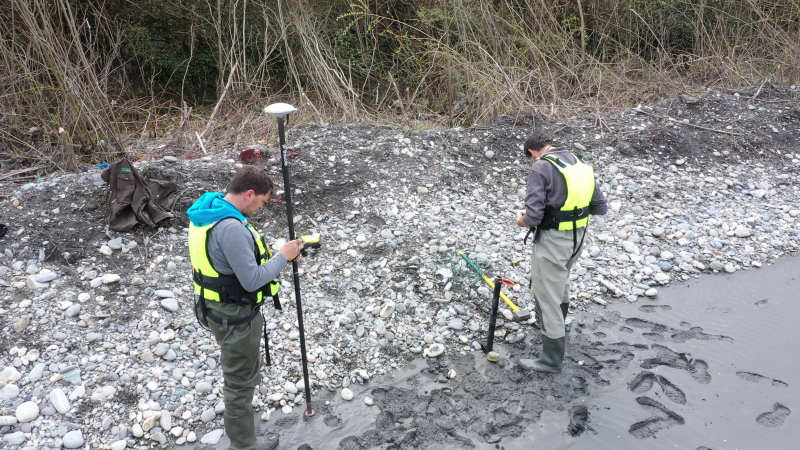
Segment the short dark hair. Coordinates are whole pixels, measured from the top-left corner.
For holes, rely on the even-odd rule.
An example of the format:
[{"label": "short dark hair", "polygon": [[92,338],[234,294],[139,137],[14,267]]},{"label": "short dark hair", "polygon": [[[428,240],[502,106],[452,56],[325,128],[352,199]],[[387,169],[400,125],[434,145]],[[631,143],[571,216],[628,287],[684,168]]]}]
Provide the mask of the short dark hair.
[{"label": "short dark hair", "polygon": [[272,192],[274,188],[274,184],[271,178],[264,169],[256,166],[245,166],[238,170],[229,183],[228,192],[234,194],[241,194],[252,189],[258,195],[264,195]]},{"label": "short dark hair", "polygon": [[554,145],[554,140],[550,136],[540,132],[529,135],[525,140],[523,149],[526,156],[529,158],[530,154],[529,150],[537,151],[543,148],[548,145]]}]

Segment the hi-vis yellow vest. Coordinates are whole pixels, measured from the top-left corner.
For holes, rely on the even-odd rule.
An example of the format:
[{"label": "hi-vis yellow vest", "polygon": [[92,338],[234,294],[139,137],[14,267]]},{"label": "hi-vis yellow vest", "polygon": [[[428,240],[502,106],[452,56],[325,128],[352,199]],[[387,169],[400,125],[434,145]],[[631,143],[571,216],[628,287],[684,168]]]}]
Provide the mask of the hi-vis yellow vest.
[{"label": "hi-vis yellow vest", "polygon": [[545,155],[541,158],[550,162],[559,170],[566,180],[567,190],[567,198],[563,207],[559,210],[547,207],[541,224],[543,229],[573,230],[575,228],[581,228],[587,225],[589,220],[589,206],[594,195],[595,181],[593,168],[574,155],[576,162],[570,165],[553,155]]},{"label": "hi-vis yellow vest", "polygon": [[[265,292],[276,299],[280,286],[280,280],[273,280],[257,291],[253,292],[246,291],[241,285],[235,275],[221,274],[213,267],[207,251],[207,244],[209,233],[219,221],[203,226],[196,226],[190,223],[188,236],[191,263],[193,268],[193,276],[195,292],[207,301],[240,302],[244,299],[256,303],[261,303]],[[273,256],[269,248],[255,228],[248,224],[247,227],[250,232],[255,244],[255,251],[254,256],[258,265],[264,264]],[[221,299],[221,293],[225,294]]]}]

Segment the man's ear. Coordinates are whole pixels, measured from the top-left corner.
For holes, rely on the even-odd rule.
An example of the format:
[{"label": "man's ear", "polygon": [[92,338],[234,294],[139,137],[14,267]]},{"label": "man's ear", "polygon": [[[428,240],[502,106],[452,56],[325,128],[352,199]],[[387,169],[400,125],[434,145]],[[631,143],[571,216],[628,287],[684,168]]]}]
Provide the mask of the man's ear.
[{"label": "man's ear", "polygon": [[246,191],[245,190],[244,197],[247,201],[248,200],[252,199],[254,197],[255,193],[256,192],[252,189],[250,189]]}]

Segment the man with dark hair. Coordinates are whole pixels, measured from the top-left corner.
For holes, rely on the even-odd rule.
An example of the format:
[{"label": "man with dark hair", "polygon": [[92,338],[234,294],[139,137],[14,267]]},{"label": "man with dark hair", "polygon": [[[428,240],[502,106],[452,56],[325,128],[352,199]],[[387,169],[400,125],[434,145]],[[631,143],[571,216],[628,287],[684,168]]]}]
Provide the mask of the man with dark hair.
[{"label": "man with dark hair", "polygon": [[303,247],[301,239],[288,242],[274,256],[264,240],[249,222],[249,218],[269,200],[274,184],[264,170],[253,166],[245,166],[235,174],[225,195],[211,192],[203,194],[187,211],[190,220],[189,245],[195,291],[198,295],[195,305],[195,312],[201,324],[211,329],[221,350],[220,361],[224,379],[224,427],[231,442],[230,449],[270,450],[278,446],[278,436],[256,438],[252,401],[255,387],[261,380],[259,351],[261,332],[264,322],[260,312],[264,299],[271,297],[276,308],[281,309],[277,296],[280,287],[279,274],[289,261],[298,256]]},{"label": "man with dark hair", "polygon": [[245,166],[240,169],[230,181],[228,189],[228,194],[241,194],[249,189],[253,189],[255,194],[260,195],[270,194],[274,187],[274,183],[266,171],[255,166]]},{"label": "man with dark hair", "polygon": [[565,349],[565,320],[568,314],[569,298],[569,272],[582,249],[590,215],[604,215],[607,211],[606,200],[603,194],[597,187],[592,168],[565,148],[555,146],[551,138],[543,134],[533,134],[526,139],[523,151],[533,164],[528,175],[525,211],[517,213],[516,222],[518,226],[530,228],[527,237],[534,233],[531,263],[531,285],[536,303],[536,310],[542,335],[543,350],[540,358],[535,360],[520,360],[521,364],[536,371],[556,373],[561,371]]}]

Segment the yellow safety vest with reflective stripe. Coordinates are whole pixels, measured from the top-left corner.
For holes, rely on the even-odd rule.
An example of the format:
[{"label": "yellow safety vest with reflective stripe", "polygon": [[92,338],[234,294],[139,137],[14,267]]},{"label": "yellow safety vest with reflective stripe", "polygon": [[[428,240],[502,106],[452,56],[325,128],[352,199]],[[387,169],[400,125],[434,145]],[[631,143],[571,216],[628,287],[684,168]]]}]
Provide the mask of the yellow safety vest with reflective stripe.
[{"label": "yellow safety vest with reflective stripe", "polygon": [[559,210],[564,213],[577,211],[585,212],[586,216],[576,221],[566,220],[558,222],[558,230],[573,230],[573,222],[577,228],[581,228],[587,225],[589,220],[588,213],[588,209],[594,194],[595,182],[593,168],[573,154],[576,161],[574,164],[569,164],[553,155],[544,155],[542,158],[552,163],[560,172],[564,176],[567,187],[567,197],[564,206]]},{"label": "yellow safety vest with reflective stripe", "polygon": [[[232,278],[243,292],[247,293],[238,281],[234,275],[220,274],[213,266],[207,251],[209,233],[220,220],[208,225],[202,226],[196,226],[190,222],[189,233],[189,248],[191,262],[195,278],[199,273],[202,278],[212,284],[214,279],[225,279],[229,284]],[[248,223],[247,227],[250,232],[255,244],[255,257],[258,265],[266,263],[272,256],[269,247],[253,226]],[[256,303],[262,303],[264,291],[273,296],[277,295],[280,287],[280,281],[275,279],[256,292],[250,292],[254,297]],[[207,300],[214,301],[220,301],[220,293],[207,286],[200,286],[195,280],[194,284],[195,292]]]}]

